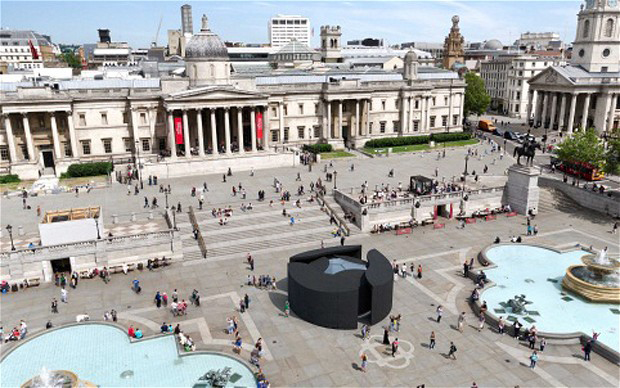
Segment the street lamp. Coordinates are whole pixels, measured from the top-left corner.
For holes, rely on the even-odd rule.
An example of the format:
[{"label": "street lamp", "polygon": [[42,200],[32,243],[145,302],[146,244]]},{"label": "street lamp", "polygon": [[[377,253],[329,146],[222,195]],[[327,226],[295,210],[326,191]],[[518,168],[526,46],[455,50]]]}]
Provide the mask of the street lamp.
[{"label": "street lamp", "polygon": [[6,228],[9,234],[11,243],[11,249],[12,251],[16,250],[13,239],[12,232],[13,227],[9,224]]},{"label": "street lamp", "polygon": [[139,152],[140,146],[140,141],[136,139],[135,144],[135,148],[137,156],[136,166],[139,180],[140,180],[140,189],[144,189],[142,176],[140,162],[140,156]]},{"label": "street lamp", "polygon": [[99,217],[95,218],[94,219],[96,224],[97,234],[97,239],[99,240],[101,239],[99,227],[98,218]]},{"label": "street lamp", "polygon": [[165,196],[165,208],[167,209],[169,208],[168,201],[168,194],[167,189],[165,192],[164,190]]},{"label": "street lamp", "polygon": [[335,171],[333,172],[334,178],[334,189],[337,189],[337,171]]},{"label": "street lamp", "polygon": [[468,166],[469,154],[465,156],[465,169],[463,174],[465,175],[463,176],[467,176],[469,174],[468,171]]}]

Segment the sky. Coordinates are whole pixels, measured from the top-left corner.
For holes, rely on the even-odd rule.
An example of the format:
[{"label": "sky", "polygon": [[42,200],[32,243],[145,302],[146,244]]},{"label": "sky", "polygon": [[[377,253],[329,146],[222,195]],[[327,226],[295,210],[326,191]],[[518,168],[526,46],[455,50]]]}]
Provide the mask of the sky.
[{"label": "sky", "polygon": [[2,28],[29,29],[51,36],[54,43],[76,44],[93,43],[98,39],[97,28],[109,28],[113,41],[128,41],[133,48],[148,47],[155,35],[161,18],[162,24],[158,39],[159,45],[167,45],[167,30],[181,28],[180,6],[188,2],[192,7],[195,33],[200,29],[200,19],[203,13],[208,15],[210,28],[224,40],[251,43],[268,43],[268,20],[276,14],[295,14],[308,17],[314,29],[313,46],[318,47],[320,25],[341,25],[343,42],[369,37],[382,38],[389,44],[413,41],[442,42],[450,30],[452,15],[459,15],[461,32],[466,41],[477,42],[496,38],[505,44],[512,43],[522,32],[558,32],[564,41],[571,42],[575,39],[576,15],[582,0],[518,1],[491,0],[485,1],[436,0],[432,1],[189,1],[180,2],[168,1],[11,1],[1,0],[0,5],[0,23]]}]

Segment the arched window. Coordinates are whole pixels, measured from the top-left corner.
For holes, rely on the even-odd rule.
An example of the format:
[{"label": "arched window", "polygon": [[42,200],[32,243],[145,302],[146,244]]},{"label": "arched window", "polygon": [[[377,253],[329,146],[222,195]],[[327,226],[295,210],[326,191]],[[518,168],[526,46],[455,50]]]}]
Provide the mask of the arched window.
[{"label": "arched window", "polygon": [[614,20],[610,18],[606,21],[605,28],[605,37],[612,37],[614,28]]},{"label": "arched window", "polygon": [[214,64],[210,64],[210,72],[209,76],[211,77],[215,77],[215,68]]},{"label": "arched window", "polygon": [[584,23],[583,28],[583,38],[587,38],[589,34],[590,25],[590,21],[588,20],[587,19]]}]

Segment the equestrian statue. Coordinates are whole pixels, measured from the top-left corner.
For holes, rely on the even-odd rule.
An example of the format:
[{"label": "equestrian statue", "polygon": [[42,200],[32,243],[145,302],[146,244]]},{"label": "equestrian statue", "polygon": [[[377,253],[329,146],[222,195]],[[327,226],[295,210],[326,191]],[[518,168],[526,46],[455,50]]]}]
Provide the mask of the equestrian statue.
[{"label": "equestrian statue", "polygon": [[533,164],[536,149],[541,149],[541,145],[534,140],[526,140],[523,145],[515,148],[513,155],[517,157],[517,164],[521,166],[520,159],[523,156],[526,160],[526,166],[532,166]]}]

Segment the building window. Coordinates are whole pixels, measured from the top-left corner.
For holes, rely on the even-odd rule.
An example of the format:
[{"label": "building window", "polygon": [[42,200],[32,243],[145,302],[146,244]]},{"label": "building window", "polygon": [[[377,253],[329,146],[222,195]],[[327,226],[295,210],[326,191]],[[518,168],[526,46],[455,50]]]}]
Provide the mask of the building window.
[{"label": "building window", "polygon": [[372,111],[373,109],[373,104],[372,100],[369,100],[369,111]]},{"label": "building window", "polygon": [[142,138],[144,139],[141,139],[142,147],[142,151],[145,152],[151,152],[150,139],[146,138]]},{"label": "building window", "polygon": [[386,101],[384,100],[383,99],[381,103],[382,105],[382,110],[385,111],[386,109]]},{"label": "building window", "polygon": [[299,104],[299,113],[300,115],[304,115],[304,106],[303,104]]},{"label": "building window", "polygon": [[610,18],[606,21],[605,30],[605,37],[612,37],[614,28],[614,20]]},{"label": "building window", "polygon": [[317,103],[315,103],[314,106],[314,114],[317,115],[318,115],[319,108],[319,104]]},{"label": "building window", "polygon": [[460,116],[456,115],[453,115],[453,121],[452,125],[455,126],[459,125],[458,124],[458,117]]},{"label": "building window", "polygon": [[278,141],[278,130],[272,130],[271,133],[271,141],[275,143],[279,142]]},{"label": "building window", "polygon": [[133,149],[132,140],[131,138],[123,138],[124,144],[125,152],[132,152]]},{"label": "building window", "polygon": [[272,107],[272,113],[273,117],[278,117],[277,107],[276,109],[276,107]]},{"label": "building window", "polygon": [[414,107],[416,110],[419,109],[419,101],[417,98],[415,101]]},{"label": "building window", "polygon": [[64,153],[65,157],[72,157],[72,151],[69,143],[67,142],[63,142]]},{"label": "building window", "polygon": [[305,127],[303,126],[298,126],[297,129],[298,131],[297,136],[298,134],[298,139],[304,139],[305,137]]},{"label": "building window", "polygon": [[436,116],[430,116],[430,126],[431,128],[435,127],[435,124]]},{"label": "building window", "polygon": [[590,25],[590,21],[589,20],[585,20],[583,30],[583,35],[582,33],[583,38],[587,38],[589,34]]},{"label": "building window", "polygon": [[445,127],[448,125],[448,116],[446,115],[442,115],[442,126]]},{"label": "building window", "polygon": [[432,97],[432,106],[436,106],[436,97]]},{"label": "building window", "polygon": [[2,147],[1,149],[0,147],[0,160],[7,161],[9,160],[9,153],[7,148],[6,147]]},{"label": "building window", "polygon": [[284,137],[283,141],[286,142],[288,142],[289,138],[289,127],[285,127],[284,130]]},{"label": "building window", "polygon": [[400,123],[399,121],[393,121],[393,132],[397,132],[399,131]]},{"label": "building window", "polygon": [[141,112],[140,115],[140,120],[141,124],[147,124],[146,112],[145,114],[145,112]]},{"label": "building window", "polygon": [[128,116],[127,112],[123,112],[123,124],[128,124]]},{"label": "building window", "polygon": [[369,124],[369,134],[372,134],[373,124],[375,123],[371,122]]},{"label": "building window", "polygon": [[413,129],[414,131],[418,131],[419,129],[419,120],[414,120],[413,123]]},{"label": "building window", "polygon": [[101,113],[101,124],[104,125],[108,125],[108,120],[107,113]]},{"label": "building window", "polygon": [[30,160],[30,157],[29,157],[27,145],[23,144],[25,145],[21,145],[22,154],[24,158]]},{"label": "building window", "polygon": [[78,117],[79,121],[79,125],[82,126],[86,126],[86,118],[84,113],[79,113]]},{"label": "building window", "polygon": [[87,141],[81,141],[83,155],[90,155],[91,153],[91,146],[90,141],[86,140]]},{"label": "building window", "polygon": [[448,98],[446,95],[444,98],[444,105],[447,106],[448,104]]},{"label": "building window", "polygon": [[381,121],[380,124],[380,133],[385,133],[386,122],[385,121]]},{"label": "building window", "polygon": [[110,139],[102,139],[104,150],[105,153],[107,154],[111,154],[112,152],[112,140]]},{"label": "building window", "polygon": [[42,114],[38,116],[39,126],[39,128],[45,128],[45,119],[43,114]]},{"label": "building window", "polygon": [[320,126],[317,125],[313,127],[314,138],[320,138],[321,134],[320,133]]},{"label": "building window", "polygon": [[288,108],[287,104],[284,104],[283,107],[283,115],[286,116],[288,115]]}]

